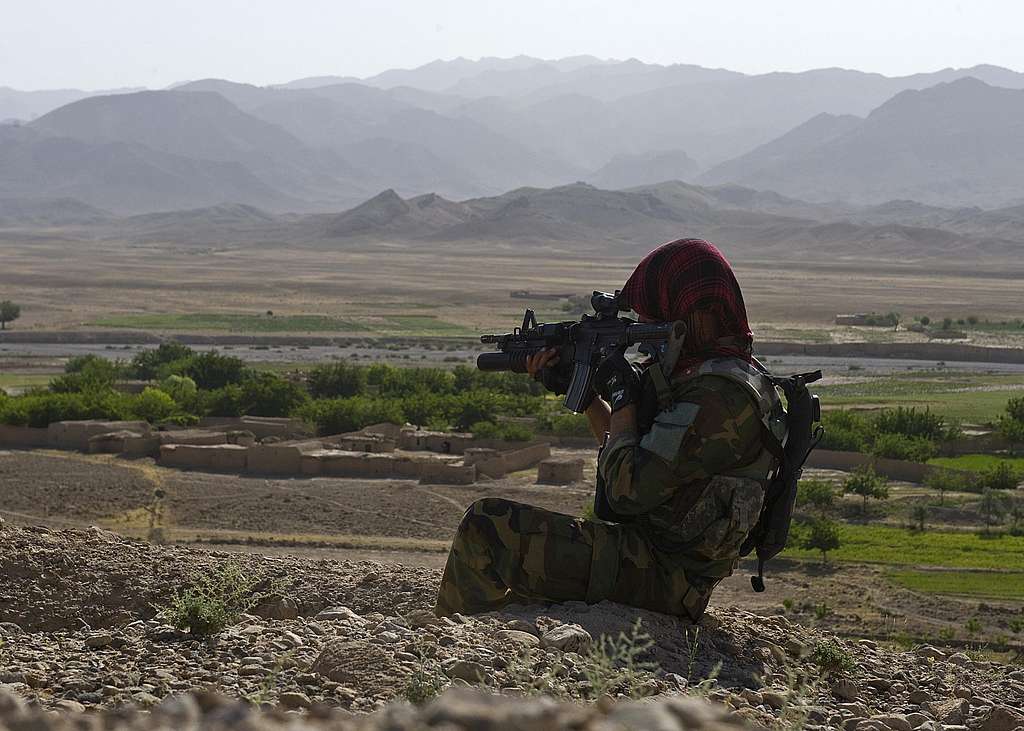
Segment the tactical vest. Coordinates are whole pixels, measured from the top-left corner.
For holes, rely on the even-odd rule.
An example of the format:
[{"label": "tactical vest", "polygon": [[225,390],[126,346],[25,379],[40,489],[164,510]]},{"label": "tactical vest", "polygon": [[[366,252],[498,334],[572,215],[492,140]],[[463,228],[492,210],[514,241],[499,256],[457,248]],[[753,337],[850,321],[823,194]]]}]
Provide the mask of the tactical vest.
[{"label": "tactical vest", "polygon": [[707,360],[669,380],[658,362],[653,363],[648,371],[659,413],[653,418],[652,429],[660,419],[673,418],[669,415],[678,393],[682,391],[688,382],[703,376],[711,376],[725,378],[741,386],[750,396],[762,428],[762,449],[760,455],[748,464],[737,467],[721,474],[729,476],[751,478],[766,484],[769,473],[778,466],[787,434],[786,415],[778,389],[767,375],[752,364],[742,359],[725,357]]}]

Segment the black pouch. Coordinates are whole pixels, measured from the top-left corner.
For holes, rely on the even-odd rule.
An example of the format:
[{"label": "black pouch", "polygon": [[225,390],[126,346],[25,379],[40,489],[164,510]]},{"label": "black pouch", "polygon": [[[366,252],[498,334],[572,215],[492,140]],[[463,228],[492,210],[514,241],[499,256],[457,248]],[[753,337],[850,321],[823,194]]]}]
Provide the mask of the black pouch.
[{"label": "black pouch", "polygon": [[741,548],[740,555],[745,556],[756,550],[758,562],[758,574],[750,578],[755,592],[764,592],[763,570],[765,563],[784,549],[787,541],[797,494],[797,485],[802,473],[802,468],[811,451],[816,447],[824,433],[823,427],[814,425],[821,420],[819,399],[807,389],[807,385],[822,378],[821,370],[787,377],[769,376],[774,384],[782,389],[787,403],[787,438],[784,446],[778,443],[777,439],[765,429],[765,438],[769,448],[780,460],[779,466],[770,478],[759,520]]}]

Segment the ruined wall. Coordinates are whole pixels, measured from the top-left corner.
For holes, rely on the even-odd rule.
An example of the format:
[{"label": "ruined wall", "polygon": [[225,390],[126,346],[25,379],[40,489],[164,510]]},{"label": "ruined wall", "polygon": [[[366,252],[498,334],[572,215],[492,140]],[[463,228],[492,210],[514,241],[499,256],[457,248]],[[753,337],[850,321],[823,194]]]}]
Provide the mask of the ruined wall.
[{"label": "ruined wall", "polygon": [[584,475],[584,460],[580,458],[553,458],[541,461],[538,467],[537,484],[544,484],[563,485],[583,481]]},{"label": "ruined wall", "polygon": [[[932,473],[944,469],[936,466],[901,460],[878,457],[860,453],[815,449],[807,460],[806,467],[850,471],[866,465],[872,465],[877,473],[893,480],[917,483],[921,483]],[[959,470],[953,470],[967,474],[972,474]]]},{"label": "ruined wall", "polygon": [[186,469],[203,469],[216,471],[241,472],[246,469],[248,448],[242,446],[226,444],[212,445],[168,444],[160,446],[159,457],[161,465]]},{"label": "ruined wall", "polygon": [[430,484],[448,484],[467,485],[475,483],[477,478],[477,467],[473,465],[465,465],[431,460],[420,462],[420,482]]},{"label": "ruined wall", "polygon": [[546,443],[537,443],[518,449],[505,452],[499,452],[492,456],[474,458],[473,461],[479,474],[494,478],[501,477],[508,473],[530,468],[539,462],[550,457],[550,445]]},{"label": "ruined wall", "polygon": [[205,417],[199,421],[199,427],[219,429],[223,431],[240,430],[249,431],[258,439],[273,437],[284,439],[290,439],[309,435],[309,427],[299,419],[271,417],[242,416],[240,417]]},{"label": "ruined wall", "polygon": [[99,435],[119,431],[127,431],[134,432],[140,435],[148,435],[151,431],[150,425],[144,421],[110,421],[84,420],[82,421],[66,421],[51,423],[48,428],[48,443],[52,448],[84,451],[88,451],[90,438]]},{"label": "ruined wall", "polygon": [[0,424],[0,446],[18,448],[44,448],[49,446],[49,430],[45,428],[37,428],[21,426],[12,426]]}]

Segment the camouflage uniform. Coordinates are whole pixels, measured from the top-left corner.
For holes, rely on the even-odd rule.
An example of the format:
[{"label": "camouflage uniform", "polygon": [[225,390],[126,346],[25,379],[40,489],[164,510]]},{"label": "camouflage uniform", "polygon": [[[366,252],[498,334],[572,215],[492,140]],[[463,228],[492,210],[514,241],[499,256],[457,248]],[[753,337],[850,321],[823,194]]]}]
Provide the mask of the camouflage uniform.
[{"label": "camouflage uniform", "polygon": [[775,390],[747,363],[733,358],[706,362],[663,383],[671,394],[645,434],[622,433],[606,445],[599,457],[598,470],[608,502],[622,522],[610,523],[580,519],[504,499],[486,498],[471,504],[459,527],[443,575],[436,606],[437,614],[486,612],[514,602],[583,600],[591,604],[606,599],[661,612],[700,619],[716,583],[733,572],[741,543],[758,520],[768,473],[774,466],[773,458],[764,446],[764,429],[783,430],[781,405]]}]

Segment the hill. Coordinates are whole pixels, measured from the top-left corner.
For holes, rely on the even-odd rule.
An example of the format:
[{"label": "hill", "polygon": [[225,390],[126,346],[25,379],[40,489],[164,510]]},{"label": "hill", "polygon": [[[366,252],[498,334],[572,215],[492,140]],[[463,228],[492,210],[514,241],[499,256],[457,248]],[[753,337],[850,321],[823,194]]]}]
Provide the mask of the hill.
[{"label": "hill", "polygon": [[238,163],[202,160],[161,152],[136,143],[90,141],[45,135],[30,127],[0,127],[0,197],[16,198],[42,205],[56,198],[74,198],[88,205],[121,213],[200,206],[229,197],[234,200],[261,206],[286,206],[293,202],[281,192],[269,186]]},{"label": "hill", "polygon": [[731,182],[819,201],[841,199],[870,205],[901,197],[940,206],[1011,204],[1024,198],[1024,181],[1019,174],[1024,164],[1024,128],[1017,122],[1024,114],[1024,91],[993,87],[971,77],[920,91],[903,91],[859,121],[818,118],[755,151],[707,172],[699,178],[704,182]]}]

